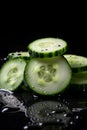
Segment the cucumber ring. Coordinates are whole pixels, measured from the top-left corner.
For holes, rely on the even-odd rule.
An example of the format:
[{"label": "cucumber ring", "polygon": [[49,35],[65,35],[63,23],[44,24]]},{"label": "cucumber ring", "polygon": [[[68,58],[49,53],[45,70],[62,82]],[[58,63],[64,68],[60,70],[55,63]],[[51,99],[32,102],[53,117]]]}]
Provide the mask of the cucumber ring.
[{"label": "cucumber ring", "polygon": [[26,60],[29,60],[30,56],[29,57],[29,52],[25,52],[21,51],[19,52],[13,52],[9,53],[7,57],[9,60],[15,58],[22,58]]},{"label": "cucumber ring", "polygon": [[39,94],[44,95],[52,95],[57,94],[61,92],[63,92],[63,91],[69,84],[71,79],[71,75],[72,75],[71,69],[66,59],[62,56],[57,56],[59,57],[46,58],[42,59],[44,58],[32,58],[28,63],[26,66],[24,75],[25,79],[26,82],[30,89]]},{"label": "cucumber ring", "polygon": [[24,71],[26,64],[25,60],[24,60],[20,58],[14,58],[16,59],[7,60],[2,66],[0,70],[0,89],[4,89],[8,90],[13,91],[19,87],[19,86],[22,82],[24,78]]},{"label": "cucumber ring", "polygon": [[31,56],[32,57],[42,57],[40,58],[48,57],[52,57],[64,54],[66,52],[67,48],[67,44],[64,40],[57,38],[40,38],[42,39],[38,39],[32,42],[28,45],[28,49]]},{"label": "cucumber ring", "polygon": [[65,54],[64,57],[66,58],[70,65],[72,69],[72,72],[77,73],[78,72],[87,71],[87,57],[82,56],[78,55],[70,54]]}]

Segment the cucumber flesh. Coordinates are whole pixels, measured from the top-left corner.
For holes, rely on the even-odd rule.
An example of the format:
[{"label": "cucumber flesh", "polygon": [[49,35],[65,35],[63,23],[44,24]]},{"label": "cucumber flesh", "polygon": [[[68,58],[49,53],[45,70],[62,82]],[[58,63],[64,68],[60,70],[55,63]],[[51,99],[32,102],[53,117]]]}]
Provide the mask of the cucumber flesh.
[{"label": "cucumber flesh", "polygon": [[87,57],[77,55],[71,54],[65,54],[64,56],[67,60],[69,63],[71,67],[73,72],[75,73],[85,71],[87,71]]},{"label": "cucumber flesh", "polygon": [[9,60],[4,63],[1,68],[0,73],[0,89],[4,89],[13,91],[13,90],[17,89],[20,84],[22,83],[24,76],[24,71],[26,64],[25,60],[18,58],[10,60]]},{"label": "cucumber flesh", "polygon": [[30,53],[31,56],[34,57],[42,57],[40,58],[45,57],[51,57],[61,55],[65,53],[67,49],[67,44],[64,40],[57,38],[40,38],[42,39],[38,39],[32,42],[28,45],[28,49]]},{"label": "cucumber flesh", "polygon": [[28,111],[28,115],[30,119],[33,123],[45,123],[43,124],[48,123],[58,123],[67,124],[69,122],[70,118],[71,117],[64,116],[64,112],[65,114],[69,114],[71,111],[68,107],[68,106],[61,102],[55,101],[47,100],[45,101],[40,101],[35,103],[30,106],[29,107],[27,113]]},{"label": "cucumber flesh", "polygon": [[34,91],[40,94],[45,95],[53,95],[63,91],[68,85],[70,83],[72,72],[71,74],[71,69],[66,59],[62,56],[57,56],[59,57],[46,58],[42,59],[44,58],[32,58],[28,64],[26,65],[25,72],[25,80],[29,87]]}]

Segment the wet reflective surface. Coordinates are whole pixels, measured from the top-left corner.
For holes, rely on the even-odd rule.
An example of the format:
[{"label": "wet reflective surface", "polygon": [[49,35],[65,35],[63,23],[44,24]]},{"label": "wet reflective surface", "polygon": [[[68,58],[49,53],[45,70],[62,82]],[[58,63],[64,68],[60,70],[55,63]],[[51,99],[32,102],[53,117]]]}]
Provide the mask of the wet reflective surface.
[{"label": "wet reflective surface", "polygon": [[[23,91],[20,92],[15,94],[17,96],[13,96],[13,97],[15,101],[17,100],[16,104],[15,102],[16,108],[10,101],[10,106],[8,101],[5,105],[3,100],[0,104],[0,129],[6,130],[4,129],[9,128],[9,130],[13,129],[14,130],[33,130],[37,128],[37,129],[44,130],[67,130],[65,129],[73,130],[77,129],[78,130],[82,130],[83,126],[84,128],[84,130],[87,129],[86,122],[87,124],[87,98],[83,91],[83,93],[82,97],[74,95],[67,95],[69,96],[61,95],[61,94],[54,97],[44,97],[36,95],[31,92]],[[24,108],[24,105],[28,113],[25,113],[25,109],[23,112],[22,106]],[[22,105],[21,104],[22,102],[24,104]],[[4,96],[6,96],[5,93]],[[0,98],[1,100],[1,96]],[[21,105],[21,109],[20,107]],[[20,102],[20,105],[19,103]]]}]

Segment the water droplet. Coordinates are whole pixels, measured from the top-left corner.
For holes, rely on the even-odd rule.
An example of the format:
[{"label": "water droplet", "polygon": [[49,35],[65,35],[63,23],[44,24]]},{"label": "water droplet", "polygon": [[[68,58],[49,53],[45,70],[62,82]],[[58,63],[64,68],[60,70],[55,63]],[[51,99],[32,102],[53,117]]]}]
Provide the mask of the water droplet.
[{"label": "water droplet", "polygon": [[28,130],[28,125],[25,125],[23,128],[23,130]]},{"label": "water droplet", "polygon": [[41,126],[44,124],[40,122],[39,123],[38,125]]},{"label": "water droplet", "polygon": [[59,107],[62,107],[62,104],[59,104]]},{"label": "water droplet", "polygon": [[37,100],[38,98],[38,96],[37,95],[33,95],[34,100]]},{"label": "water droplet", "polygon": [[79,119],[79,117],[80,116],[76,115],[75,119]]},{"label": "water droplet", "polygon": [[57,123],[60,123],[61,121],[61,119],[57,119]]},{"label": "water droplet", "polygon": [[86,89],[84,85],[83,88],[83,92],[86,92]]},{"label": "water droplet", "polygon": [[64,117],[68,116],[67,115],[67,113],[64,113]]},{"label": "water droplet", "polygon": [[6,107],[2,109],[1,112],[2,113],[4,113],[8,111],[10,109]]},{"label": "water droplet", "polygon": [[59,47],[62,45],[58,44],[58,48]]},{"label": "water droplet", "polygon": [[72,121],[70,121],[70,125],[74,125],[74,122]]},{"label": "water droplet", "polygon": [[61,98],[61,94],[60,94],[57,95],[59,100]]},{"label": "water droplet", "polygon": [[8,59],[5,57],[4,60],[5,61]]}]

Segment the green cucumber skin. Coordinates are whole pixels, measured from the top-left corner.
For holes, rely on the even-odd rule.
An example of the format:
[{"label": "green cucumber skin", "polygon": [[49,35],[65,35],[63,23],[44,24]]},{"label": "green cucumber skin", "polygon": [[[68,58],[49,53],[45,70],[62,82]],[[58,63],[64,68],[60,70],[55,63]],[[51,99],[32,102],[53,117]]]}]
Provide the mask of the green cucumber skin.
[{"label": "green cucumber skin", "polygon": [[[59,94],[57,93],[62,93],[66,90],[64,89],[67,89],[70,83],[72,75],[72,71],[70,66],[67,61],[63,56],[59,56],[59,57],[63,57],[65,60],[65,61],[67,64],[69,68],[70,76],[69,80],[66,84],[65,86],[61,91],[57,92],[57,91],[53,93],[49,94],[47,93],[45,94],[42,92],[35,91],[32,87],[31,83],[28,81],[27,76],[27,71],[29,66],[28,66],[32,61],[34,59],[39,59],[44,60],[41,58],[31,58],[29,62],[28,63],[25,68],[24,77],[28,87],[29,87],[30,90],[37,94],[45,96],[43,95],[47,96],[51,96],[49,95],[53,96]],[[45,61],[45,59],[49,59],[52,60],[49,58],[44,58]],[[54,58],[54,57],[53,56],[53,58]]]},{"label": "green cucumber skin", "polygon": [[87,71],[87,57],[81,56],[82,55],[69,54],[65,54],[64,57],[66,58],[70,65],[72,69],[73,74],[74,73],[77,73],[85,71]]},{"label": "green cucumber skin", "polygon": [[22,51],[20,52],[13,52],[8,54],[7,59],[10,60],[16,58],[21,58],[25,60],[26,61],[30,59],[30,57],[29,52],[26,52]]},{"label": "green cucumber skin", "polygon": [[40,53],[39,51],[39,53],[32,50],[33,49],[28,48],[29,53],[31,57],[36,58],[44,58],[49,57],[49,58],[62,55],[63,54],[67,51],[67,45],[66,48],[64,48],[60,50],[52,52],[44,53]]},{"label": "green cucumber skin", "polygon": [[78,85],[87,85],[87,71],[82,71],[84,72],[72,73],[72,75],[71,84]]},{"label": "green cucumber skin", "polygon": [[[65,53],[67,50],[68,49],[67,42],[62,39],[49,37],[50,38],[44,38],[38,39],[30,43],[29,44],[27,48],[28,48],[29,53],[31,57],[36,57],[34,58],[38,57],[41,58],[50,57],[50,58],[55,56],[59,56]],[[57,48],[51,51],[51,50],[50,49],[50,44],[48,48],[47,46],[47,50],[50,50],[50,51],[42,50],[44,51],[39,50],[41,51],[37,50],[35,49],[37,48],[32,48],[32,44],[36,44],[37,45],[39,41],[39,43],[42,42],[44,44],[43,42],[45,41],[46,42],[50,42],[48,44],[51,42],[56,42],[54,43],[60,42],[60,43],[62,46],[61,41],[63,43],[63,47],[62,47],[59,49],[57,49]],[[53,47],[55,48],[55,43]],[[45,47],[41,48],[44,49],[44,48]]]},{"label": "green cucumber skin", "polygon": [[[10,62],[16,62],[19,61],[21,64],[25,64],[23,65],[25,69],[26,63],[24,59],[21,59],[21,58],[15,58],[10,60],[6,60],[7,61],[2,64],[1,68],[0,68],[0,79],[2,79],[1,74],[6,66],[6,65],[8,65]],[[8,86],[8,85],[7,86],[3,86],[3,83],[0,82],[0,88],[4,88],[4,89],[10,90],[10,91],[14,91],[17,90],[21,86],[22,83],[24,78],[24,75],[22,75],[23,77],[21,79],[20,82],[17,85],[12,87],[10,85]],[[10,87],[9,87],[10,86]]]},{"label": "green cucumber skin", "polygon": [[85,67],[72,68],[72,72],[75,73],[84,72],[82,71],[87,71],[87,66],[83,66]]}]

